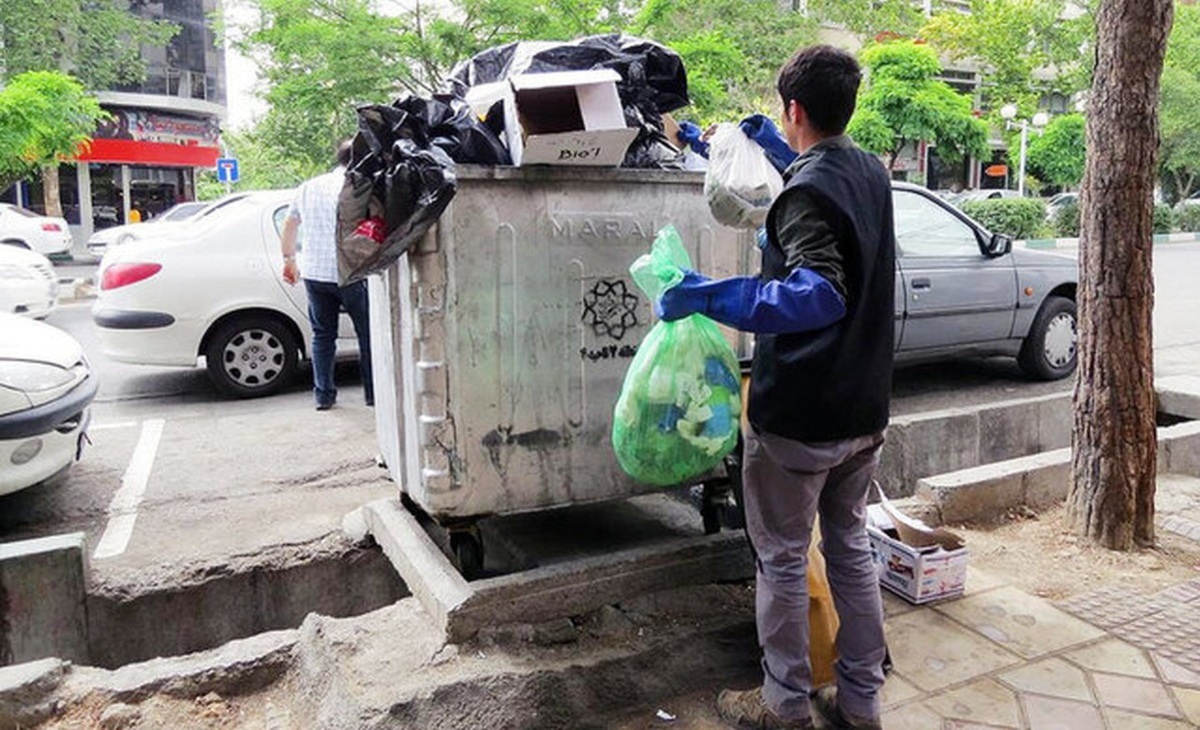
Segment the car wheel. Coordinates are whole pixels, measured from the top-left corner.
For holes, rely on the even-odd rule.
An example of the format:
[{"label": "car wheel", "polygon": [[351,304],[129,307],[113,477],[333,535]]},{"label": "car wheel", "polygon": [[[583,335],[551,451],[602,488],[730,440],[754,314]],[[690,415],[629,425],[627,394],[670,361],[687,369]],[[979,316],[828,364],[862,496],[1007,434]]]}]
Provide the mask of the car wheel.
[{"label": "car wheel", "polygon": [[218,389],[225,394],[241,398],[251,398],[275,394],[287,386],[295,375],[298,357],[298,351],[294,336],[286,325],[277,319],[267,316],[253,315],[236,318],[221,325],[212,333],[205,352],[208,375]]},{"label": "car wheel", "polygon": [[1070,299],[1058,296],[1049,296],[1043,303],[1023,343],[1017,362],[1024,373],[1030,377],[1041,380],[1055,380],[1067,377],[1075,370],[1077,363],[1077,328],[1076,303]]}]

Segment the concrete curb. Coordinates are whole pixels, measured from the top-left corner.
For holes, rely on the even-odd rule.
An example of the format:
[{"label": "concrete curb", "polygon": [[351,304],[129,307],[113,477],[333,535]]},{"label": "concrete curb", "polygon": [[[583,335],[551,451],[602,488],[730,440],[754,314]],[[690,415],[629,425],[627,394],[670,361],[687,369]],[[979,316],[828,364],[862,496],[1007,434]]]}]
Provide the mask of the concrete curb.
[{"label": "concrete curb", "polygon": [[63,277],[58,280],[59,288],[59,304],[96,299],[96,290],[94,277]]},{"label": "concrete curb", "polygon": [[[922,479],[918,483],[917,496],[934,505],[939,523],[990,522],[1002,520],[1008,511],[1024,507],[1040,509],[1054,505],[1066,499],[1070,483],[1071,449],[1066,448],[961,470]],[[1158,472],[1200,475],[1200,420],[1158,429]]]},{"label": "concrete curb", "polygon": [[49,718],[54,712],[54,695],[62,683],[70,667],[69,663],[57,658],[49,658],[0,668],[0,727],[31,727]]},{"label": "concrete curb", "polygon": [[632,548],[467,583],[413,516],[396,500],[386,499],[367,504],[365,514],[369,529],[408,587],[449,640],[457,643],[473,636],[484,626],[517,622],[538,623],[584,613],[651,590],[748,579],[754,568],[741,531],[705,536],[670,539],[651,546]]}]

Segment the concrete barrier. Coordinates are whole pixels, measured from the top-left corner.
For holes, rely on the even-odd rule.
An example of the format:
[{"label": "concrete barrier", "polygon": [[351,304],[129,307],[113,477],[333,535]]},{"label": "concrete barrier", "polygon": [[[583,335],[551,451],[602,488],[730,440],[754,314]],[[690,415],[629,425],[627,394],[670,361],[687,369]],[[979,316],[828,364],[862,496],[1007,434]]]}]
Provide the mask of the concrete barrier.
[{"label": "concrete barrier", "polygon": [[[941,523],[990,522],[1003,519],[1009,510],[1024,506],[1035,509],[1043,509],[1065,501],[1070,485],[1071,449],[1065,448],[1030,456],[1007,460],[920,479],[917,488],[917,497],[931,503]],[[1173,473],[1200,476],[1200,420],[1158,429],[1158,473]]]},{"label": "concrete barrier", "polygon": [[0,665],[10,665],[51,657],[86,663],[89,659],[87,638],[85,536],[80,532],[63,535],[0,544]]},{"label": "concrete barrier", "polygon": [[890,498],[912,495],[923,478],[1066,447],[1070,444],[1071,421],[1071,393],[1062,393],[966,408],[951,409],[894,417],[890,423],[877,477]]}]

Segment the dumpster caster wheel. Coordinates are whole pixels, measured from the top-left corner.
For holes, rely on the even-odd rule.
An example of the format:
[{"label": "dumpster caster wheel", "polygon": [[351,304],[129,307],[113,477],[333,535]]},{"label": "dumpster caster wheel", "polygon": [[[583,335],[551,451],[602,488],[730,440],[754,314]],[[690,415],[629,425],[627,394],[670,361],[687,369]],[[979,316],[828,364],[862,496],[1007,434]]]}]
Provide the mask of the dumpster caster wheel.
[{"label": "dumpster caster wheel", "polygon": [[483,546],[479,537],[472,531],[450,533],[450,545],[461,574],[468,581],[479,577],[483,574],[484,556]]}]

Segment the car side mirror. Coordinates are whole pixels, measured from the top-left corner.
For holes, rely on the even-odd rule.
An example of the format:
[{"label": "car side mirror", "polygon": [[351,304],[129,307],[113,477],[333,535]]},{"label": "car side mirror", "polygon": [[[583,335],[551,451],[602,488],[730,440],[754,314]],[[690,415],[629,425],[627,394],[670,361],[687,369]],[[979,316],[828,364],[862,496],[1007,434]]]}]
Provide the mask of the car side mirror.
[{"label": "car side mirror", "polygon": [[992,234],[986,245],[986,252],[989,257],[999,257],[1007,254],[1011,251],[1013,239],[1009,236],[1004,234]]}]

